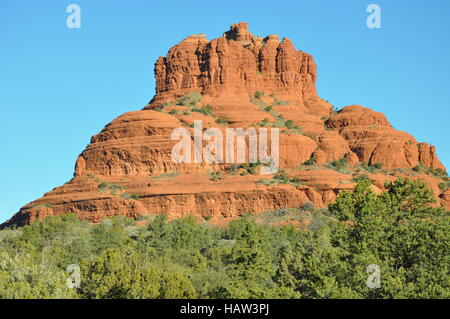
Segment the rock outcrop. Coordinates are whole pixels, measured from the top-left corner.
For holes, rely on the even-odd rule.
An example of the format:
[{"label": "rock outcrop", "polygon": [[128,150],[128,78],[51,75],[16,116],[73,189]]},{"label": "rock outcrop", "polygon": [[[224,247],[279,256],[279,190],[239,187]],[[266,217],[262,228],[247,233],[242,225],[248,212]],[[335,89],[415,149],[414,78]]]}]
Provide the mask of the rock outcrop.
[{"label": "rock outcrop", "polygon": [[[318,207],[325,206],[334,200],[340,191],[351,190],[355,184],[355,177],[366,172],[376,191],[381,191],[384,181],[403,176],[426,181],[434,192],[439,203],[450,208],[450,192],[436,186],[446,178],[445,169],[436,156],[435,148],[425,143],[419,143],[410,134],[394,129],[383,114],[361,106],[352,105],[335,112],[330,104],[319,97],[316,88],[316,66],[311,55],[295,49],[290,39],[279,40],[277,35],[258,37],[251,34],[246,23],[234,24],[221,38],[208,41],[204,34],[190,36],[171,48],[166,57],[160,57],[155,64],[156,94],[143,110],[129,112],[118,117],[92,138],[90,143],[77,159],[73,179],[25,206],[3,226],[22,225],[39,218],[71,212],[86,220],[97,222],[105,217],[119,215],[134,217],[162,214],[175,218],[190,214],[200,217],[229,218],[246,213],[286,207],[298,207],[307,202],[312,202]],[[227,128],[280,127],[280,162],[283,177],[260,174],[261,165],[244,165],[192,163],[175,164],[171,158],[172,147],[178,142],[170,139],[174,129],[184,127],[192,132],[194,120],[202,120],[203,128],[215,127],[224,133]]]},{"label": "rock outcrop", "polygon": [[335,130],[345,139],[354,153],[356,153],[360,162],[366,162],[373,165],[379,162],[383,167],[392,169],[397,168],[412,168],[422,164],[428,168],[446,170],[437,158],[434,147],[424,143],[418,143],[415,138],[408,133],[396,130],[392,127],[383,114],[371,110],[360,106],[352,105],[344,108],[338,113],[331,116],[326,122],[327,128]]},{"label": "rock outcrop", "polygon": [[155,65],[156,94],[147,109],[158,107],[168,100],[174,100],[183,96],[188,92],[197,91],[206,96],[217,108],[231,106],[246,105],[248,101],[248,94],[252,95],[257,91],[264,91],[267,95],[274,94],[281,100],[288,100],[291,104],[296,104],[309,113],[320,115],[328,114],[332,106],[320,99],[317,94],[315,83],[317,77],[315,64],[311,55],[295,49],[292,42],[286,37],[280,42],[278,36],[270,35],[264,38],[254,36],[249,32],[247,23],[240,23],[231,26],[230,31],[224,33],[224,37],[208,41],[203,34],[188,37],[170,49],[166,57],[160,57]]}]

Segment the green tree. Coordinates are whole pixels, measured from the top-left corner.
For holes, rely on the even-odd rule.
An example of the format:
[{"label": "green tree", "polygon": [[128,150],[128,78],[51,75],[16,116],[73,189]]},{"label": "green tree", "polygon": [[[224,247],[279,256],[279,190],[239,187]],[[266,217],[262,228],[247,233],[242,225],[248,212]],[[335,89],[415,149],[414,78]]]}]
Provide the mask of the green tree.
[{"label": "green tree", "polygon": [[142,255],[137,254],[134,250],[129,247],[123,248],[107,248],[95,261],[82,263],[82,279],[80,293],[85,298],[119,299],[128,298],[134,298],[138,299],[145,298],[157,298],[160,296],[161,284],[161,272],[147,261]]}]

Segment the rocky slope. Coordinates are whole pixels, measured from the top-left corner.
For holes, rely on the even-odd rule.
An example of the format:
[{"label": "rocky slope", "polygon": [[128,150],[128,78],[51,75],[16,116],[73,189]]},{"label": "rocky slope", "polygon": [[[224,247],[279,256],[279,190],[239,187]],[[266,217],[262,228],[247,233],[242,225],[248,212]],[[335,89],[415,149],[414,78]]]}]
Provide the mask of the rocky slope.
[{"label": "rocky slope", "polygon": [[[73,179],[25,206],[3,226],[22,225],[38,218],[70,212],[76,213],[80,218],[96,222],[107,216],[122,215],[133,217],[164,214],[174,218],[190,214],[215,219],[227,218],[246,213],[286,207],[297,207],[312,201],[319,208],[331,202],[341,190],[351,190],[358,178],[371,178],[375,191],[381,191],[384,182],[402,176],[426,181],[434,192],[439,203],[450,208],[450,194],[445,169],[438,159],[434,147],[417,141],[410,134],[394,129],[383,114],[361,106],[351,105],[336,112],[330,104],[319,97],[315,85],[317,77],[315,61],[309,54],[296,50],[290,40],[285,38],[280,41],[277,35],[259,37],[251,35],[245,22],[234,25],[218,39],[208,41],[203,34],[190,36],[171,48],[166,57],[160,57],[155,64],[156,95],[143,110],[125,113],[111,122],[99,133],[92,137],[90,145],[78,156]],[[226,128],[280,127],[280,164],[283,170],[278,175],[260,175],[260,165],[203,164],[176,164],[171,159],[171,150],[177,141],[170,140],[173,130],[182,127],[192,130],[194,120],[202,120],[203,128],[215,127],[224,132]]]}]

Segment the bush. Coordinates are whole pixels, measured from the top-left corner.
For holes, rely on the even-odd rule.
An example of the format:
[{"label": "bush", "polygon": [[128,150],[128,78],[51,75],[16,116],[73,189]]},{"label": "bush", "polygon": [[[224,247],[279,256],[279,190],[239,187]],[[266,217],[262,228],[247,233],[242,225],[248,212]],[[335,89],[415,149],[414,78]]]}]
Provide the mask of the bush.
[{"label": "bush", "polygon": [[436,177],[440,177],[443,178],[448,177],[448,176],[447,172],[440,168],[436,168],[438,169],[434,169],[434,174]]},{"label": "bush", "polygon": [[314,211],[315,209],[315,204],[313,202],[309,201],[308,201],[304,203],[303,203],[301,207],[300,208],[301,210],[310,211]]},{"label": "bush", "polygon": [[371,181],[368,175],[366,174],[359,174],[361,175],[356,175],[353,177],[353,181],[356,182],[363,181],[361,180],[366,180]]},{"label": "bush", "polygon": [[262,109],[266,108],[267,106],[267,105],[263,100],[255,98],[251,98],[253,99],[250,99],[250,102],[255,104],[261,108]]},{"label": "bush", "polygon": [[240,175],[245,175],[250,174],[254,175],[257,174],[257,168],[262,164],[258,162],[255,163],[248,163],[236,164],[232,164],[228,169],[231,175],[234,175],[241,171]]},{"label": "bush", "polygon": [[274,185],[278,184],[280,182],[274,179],[261,179],[257,181],[258,184],[262,184],[267,186]]},{"label": "bush", "polygon": [[280,183],[285,183],[285,184],[289,183],[290,179],[289,175],[283,170],[281,170],[276,174],[272,177]]},{"label": "bush", "polygon": [[288,101],[284,101],[276,99],[275,98],[274,105],[288,105],[289,103]]},{"label": "bush", "polygon": [[285,126],[289,129],[298,129],[298,125],[297,127],[292,120],[289,120],[285,121]]},{"label": "bush", "polygon": [[361,163],[360,165],[362,169],[370,173],[374,173],[375,171],[375,167],[372,166],[367,163],[363,162],[365,163]]},{"label": "bush", "polygon": [[258,92],[255,92],[254,97],[257,99],[259,99],[264,96],[264,92],[260,91],[256,91]]},{"label": "bush", "polygon": [[308,165],[306,166],[314,165],[315,161],[315,159],[314,155],[311,155],[310,159],[303,163],[303,165]]},{"label": "bush", "polygon": [[202,114],[206,116],[213,116],[212,106],[211,105],[207,105],[200,108],[192,108],[191,112],[197,112]]},{"label": "bush", "polygon": [[268,118],[264,118],[260,123],[255,124],[255,126],[263,127],[270,126],[269,120]]},{"label": "bush", "polygon": [[274,216],[277,217],[283,217],[289,215],[291,212],[290,213],[289,209],[283,208],[279,209],[277,209],[269,212]]},{"label": "bush", "polygon": [[113,195],[114,195],[118,192],[122,191],[123,189],[123,187],[119,185],[107,182],[101,182],[98,186],[99,191],[105,192],[108,191]]},{"label": "bush", "polygon": [[230,175],[235,175],[239,172],[240,168],[240,165],[236,164],[232,164],[227,168],[227,172],[228,171]]},{"label": "bush", "polygon": [[210,175],[210,180],[215,181],[217,181],[221,179],[222,177],[222,173],[219,171],[211,171],[209,172],[208,173],[209,177]]},{"label": "bush", "polygon": [[184,106],[191,105],[189,106],[194,106],[203,99],[201,93],[197,92],[191,92],[181,97],[183,98],[178,99],[176,105]]},{"label": "bush", "polygon": [[225,125],[229,124],[229,120],[223,117],[219,117],[216,121],[216,123],[221,125]]},{"label": "bush", "polygon": [[298,186],[303,184],[301,181],[299,177],[290,177],[284,170],[280,170],[277,174],[275,174],[271,180],[267,179],[262,179],[257,182],[257,183],[266,185],[285,184],[290,184],[294,186]]},{"label": "bush", "polygon": [[125,199],[138,200],[140,197],[136,194],[123,193],[122,192],[121,197]]},{"label": "bush", "polygon": [[336,160],[332,162],[331,161],[331,166],[338,170],[342,169],[347,165],[348,159],[346,158],[341,158],[343,159]]},{"label": "bush", "polygon": [[421,162],[420,164],[414,167],[413,170],[416,172],[420,173],[424,173],[435,177],[444,179],[444,178],[448,177],[448,173],[440,168],[435,169],[427,167],[425,167]]}]

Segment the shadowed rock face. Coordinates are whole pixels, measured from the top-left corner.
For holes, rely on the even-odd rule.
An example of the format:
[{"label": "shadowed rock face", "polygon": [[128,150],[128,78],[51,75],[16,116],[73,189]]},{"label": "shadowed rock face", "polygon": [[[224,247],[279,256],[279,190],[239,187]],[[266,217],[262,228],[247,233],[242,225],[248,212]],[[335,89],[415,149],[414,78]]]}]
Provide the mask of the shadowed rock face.
[{"label": "shadowed rock face", "polygon": [[[316,66],[311,56],[295,49],[291,41],[285,38],[280,42],[276,34],[260,38],[249,33],[247,23],[234,24],[221,38],[208,41],[203,34],[188,37],[170,49],[166,57],[160,57],[155,64],[156,95],[143,110],[125,113],[112,121],[99,133],[93,136],[90,143],[77,159],[73,179],[25,206],[3,226],[22,225],[45,216],[73,212],[83,219],[96,222],[107,216],[122,215],[132,217],[166,213],[171,219],[187,215],[217,219],[228,218],[250,212],[257,212],[285,207],[298,207],[309,200],[319,208],[332,202],[340,191],[354,188],[354,177],[363,172],[361,164],[381,165],[383,169],[368,173],[375,191],[381,192],[384,181],[393,180],[400,176],[427,181],[440,204],[450,208],[449,190],[441,191],[437,186],[442,180],[438,177],[412,170],[415,166],[446,171],[436,156],[434,147],[424,143],[418,143],[413,136],[393,128],[383,114],[357,105],[348,106],[334,113],[330,104],[319,98],[316,89]],[[176,142],[170,139],[174,128],[185,127],[192,131],[193,120],[203,120],[203,128],[216,127],[225,133],[226,128],[271,126],[280,127],[280,165],[295,182],[266,185],[257,181],[273,178],[241,167],[231,173],[228,164],[176,164],[171,161],[171,151]],[[348,160],[345,169],[338,171],[327,163],[343,159]],[[220,172],[221,178],[216,181],[210,176],[212,171]],[[313,159],[314,165],[302,166],[306,161]]]}]

